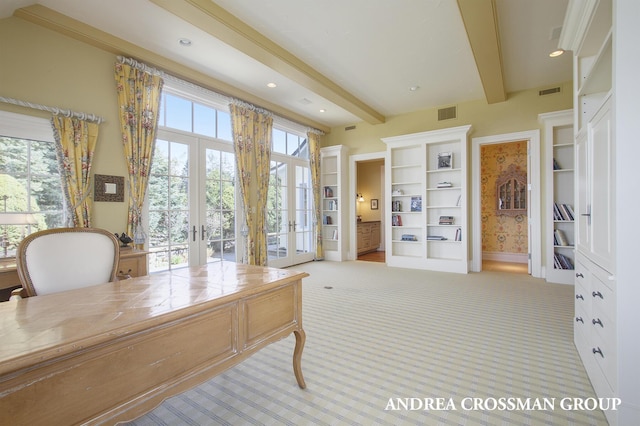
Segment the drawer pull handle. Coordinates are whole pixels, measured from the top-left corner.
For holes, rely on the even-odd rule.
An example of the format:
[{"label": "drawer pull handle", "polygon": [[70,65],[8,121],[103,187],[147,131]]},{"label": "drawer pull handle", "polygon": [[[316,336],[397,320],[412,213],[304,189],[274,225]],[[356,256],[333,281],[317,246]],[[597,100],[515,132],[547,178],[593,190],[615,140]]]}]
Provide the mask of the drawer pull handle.
[{"label": "drawer pull handle", "polygon": [[593,293],[592,291],[592,296],[595,297],[601,297],[599,298],[603,299],[603,295],[598,291],[594,291]]},{"label": "drawer pull handle", "polygon": [[579,273],[577,273],[574,275],[578,278],[584,278],[584,275],[583,274],[578,272]]},{"label": "drawer pull handle", "polygon": [[579,299],[584,300],[584,298],[581,294],[577,294],[576,297],[576,299]]},{"label": "drawer pull handle", "polygon": [[576,317],[576,322],[580,322],[584,324],[584,322],[582,318],[583,317]]},{"label": "drawer pull handle", "polygon": [[597,319],[593,319],[592,322],[593,325],[599,324],[603,329],[604,327],[602,322],[598,317]]},{"label": "drawer pull handle", "polygon": [[600,354],[600,355],[603,359],[604,357],[602,350],[598,347],[597,348],[593,348],[592,350],[593,354]]}]

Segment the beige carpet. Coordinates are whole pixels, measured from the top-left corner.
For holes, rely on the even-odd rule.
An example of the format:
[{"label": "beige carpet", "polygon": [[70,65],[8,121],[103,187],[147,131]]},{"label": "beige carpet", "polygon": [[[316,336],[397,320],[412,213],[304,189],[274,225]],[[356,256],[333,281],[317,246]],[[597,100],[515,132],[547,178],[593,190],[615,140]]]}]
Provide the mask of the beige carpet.
[{"label": "beige carpet", "polygon": [[[295,340],[291,337],[268,347],[236,367],[196,388],[168,400],[153,411],[131,423],[135,425],[511,425],[606,425],[602,411],[580,411],[562,410],[560,401],[564,398],[586,398],[595,397],[573,344],[573,286],[550,284],[523,274],[488,272],[464,275],[390,268],[381,263],[365,262],[324,262],[308,263],[293,268],[312,274],[304,281],[303,314],[307,340],[302,364],[307,390],[297,388],[290,361]],[[501,399],[511,403],[529,401],[531,409],[489,409]],[[424,409],[425,398],[438,399],[446,410]],[[473,401],[481,404],[473,410]]]}]

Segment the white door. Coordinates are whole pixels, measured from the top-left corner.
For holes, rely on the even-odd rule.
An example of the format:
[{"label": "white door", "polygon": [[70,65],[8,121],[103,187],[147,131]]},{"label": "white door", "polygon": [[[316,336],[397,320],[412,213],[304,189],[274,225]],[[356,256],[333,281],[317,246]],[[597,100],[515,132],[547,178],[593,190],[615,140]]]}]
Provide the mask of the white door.
[{"label": "white door", "polygon": [[313,245],[314,238],[313,213],[313,202],[310,169],[306,160],[280,155],[276,153],[272,153],[267,212],[267,235],[268,265],[275,267],[284,267],[313,260],[315,247]]},{"label": "white door", "polygon": [[149,268],[151,272],[198,265],[223,260],[236,260],[235,215],[236,190],[235,185],[235,161],[229,145],[212,140],[170,131],[160,131],[156,143],[148,192]]}]

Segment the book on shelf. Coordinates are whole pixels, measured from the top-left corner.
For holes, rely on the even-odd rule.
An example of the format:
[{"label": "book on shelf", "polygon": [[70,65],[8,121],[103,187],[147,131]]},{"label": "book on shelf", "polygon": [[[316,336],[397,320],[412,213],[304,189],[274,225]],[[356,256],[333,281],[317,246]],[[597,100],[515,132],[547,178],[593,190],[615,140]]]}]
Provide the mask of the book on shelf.
[{"label": "book on shelf", "polygon": [[411,234],[404,234],[401,236],[401,240],[404,241],[417,241],[417,237],[415,235]]},{"label": "book on shelf", "polygon": [[553,170],[561,170],[561,168],[559,164],[555,158],[553,160]]},{"label": "book on shelf", "polygon": [[453,225],[454,221],[454,217],[452,216],[440,216],[439,219],[439,224],[442,225]]},{"label": "book on shelf", "polygon": [[421,212],[422,210],[422,197],[420,196],[414,196],[416,197],[411,197],[411,212]]},{"label": "book on shelf", "polygon": [[402,220],[400,215],[392,215],[392,226],[402,226]]},{"label": "book on shelf", "polygon": [[455,241],[462,241],[462,232],[461,228],[458,228],[456,231],[455,237]]},{"label": "book on shelf", "polygon": [[325,198],[329,198],[333,197],[333,190],[331,187],[327,186],[325,186],[324,189],[324,196]]},{"label": "book on shelf", "polygon": [[436,241],[436,240],[438,241],[447,240],[447,238],[443,236],[433,235],[428,235],[427,238],[427,240]]},{"label": "book on shelf", "polygon": [[451,182],[443,181],[445,182],[438,182],[436,186],[438,187],[436,188],[449,188],[453,186]]},{"label": "book on shelf", "polygon": [[554,211],[553,216],[554,220],[573,221],[574,219],[574,213],[572,208],[570,205],[563,203],[554,203],[553,207]]},{"label": "book on shelf", "polygon": [[572,261],[569,257],[559,253],[554,253],[554,265],[555,269],[560,269],[571,270],[575,269]]},{"label": "book on shelf", "polygon": [[323,224],[327,225],[331,225],[332,224],[332,220],[331,216],[327,215],[324,215],[323,218]]},{"label": "book on shelf", "polygon": [[554,232],[554,245],[564,246],[568,246],[570,245],[563,231],[559,229],[555,229]]},{"label": "book on shelf", "polygon": [[402,204],[400,200],[394,200],[396,201],[392,201],[392,212],[401,212],[402,210]]},{"label": "book on shelf", "polygon": [[338,240],[338,231],[339,230],[335,229],[334,228],[333,233],[332,239],[334,240]]},{"label": "book on shelf", "polygon": [[456,206],[461,206],[461,199],[462,195],[460,194],[457,199]]}]

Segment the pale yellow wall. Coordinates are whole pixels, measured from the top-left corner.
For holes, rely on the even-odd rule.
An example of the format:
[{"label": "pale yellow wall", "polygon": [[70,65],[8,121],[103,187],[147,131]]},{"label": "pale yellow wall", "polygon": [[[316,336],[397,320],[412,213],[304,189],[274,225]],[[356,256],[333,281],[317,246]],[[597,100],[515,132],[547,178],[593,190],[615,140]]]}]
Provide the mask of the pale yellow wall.
[{"label": "pale yellow wall", "polygon": [[[100,133],[92,173],[125,176],[126,172],[119,132],[113,70],[115,55],[14,17],[0,20],[0,57],[2,61],[0,68],[0,95],[31,102],[100,115],[107,121],[100,125]],[[350,155],[384,151],[386,147],[379,139],[386,137],[470,124],[473,126],[469,138],[515,132],[541,128],[536,117],[541,113],[572,108],[571,81],[562,85],[562,93],[539,97],[537,89],[510,94],[506,102],[489,105],[483,100],[458,103],[458,119],[438,122],[436,108],[387,118],[385,123],[377,125],[356,122],[356,130],[345,131],[343,127],[336,127],[323,138],[322,146],[343,144],[349,147]],[[94,204],[94,225],[116,232],[123,232],[126,222],[126,203],[101,202]],[[0,103],[0,109],[48,118],[47,113]],[[542,188],[544,188],[544,163],[542,165]]]},{"label": "pale yellow wall", "polygon": [[[92,173],[111,175],[126,176],[126,169],[118,123],[114,73],[115,56],[83,43],[14,17],[0,20],[0,95],[39,104],[99,115],[107,120],[100,125],[98,141],[92,169]],[[126,231],[127,206],[126,202],[102,202],[94,204],[92,225],[116,232]],[[40,117],[51,118],[47,112],[0,103],[0,109]]]},{"label": "pale yellow wall", "polygon": [[[364,122],[356,123],[355,129],[346,131],[344,126],[334,128],[323,139],[323,146],[344,145],[348,147],[350,155],[382,152],[386,151],[386,145],[381,142],[381,138],[472,124],[472,128],[469,137],[468,153],[469,157],[468,165],[472,164],[471,139],[478,137],[482,137],[534,130],[540,130],[541,142],[540,146],[541,208],[540,218],[541,222],[542,265],[545,266],[546,257],[542,254],[546,249],[546,226],[548,209],[546,205],[544,189],[546,185],[545,143],[541,125],[538,121],[538,115],[542,113],[564,110],[572,108],[572,82],[560,83],[561,93],[543,96],[538,95],[539,88],[509,94],[507,101],[489,105],[483,100],[458,103],[458,115],[456,119],[437,122],[437,109],[428,109],[398,116],[389,117],[384,124],[372,125]],[[474,242],[472,236],[475,231],[469,215],[469,255]],[[471,187],[471,170],[469,170],[468,187]],[[469,206],[471,201],[471,191],[468,194]],[[350,184],[346,182],[345,187]]]}]

